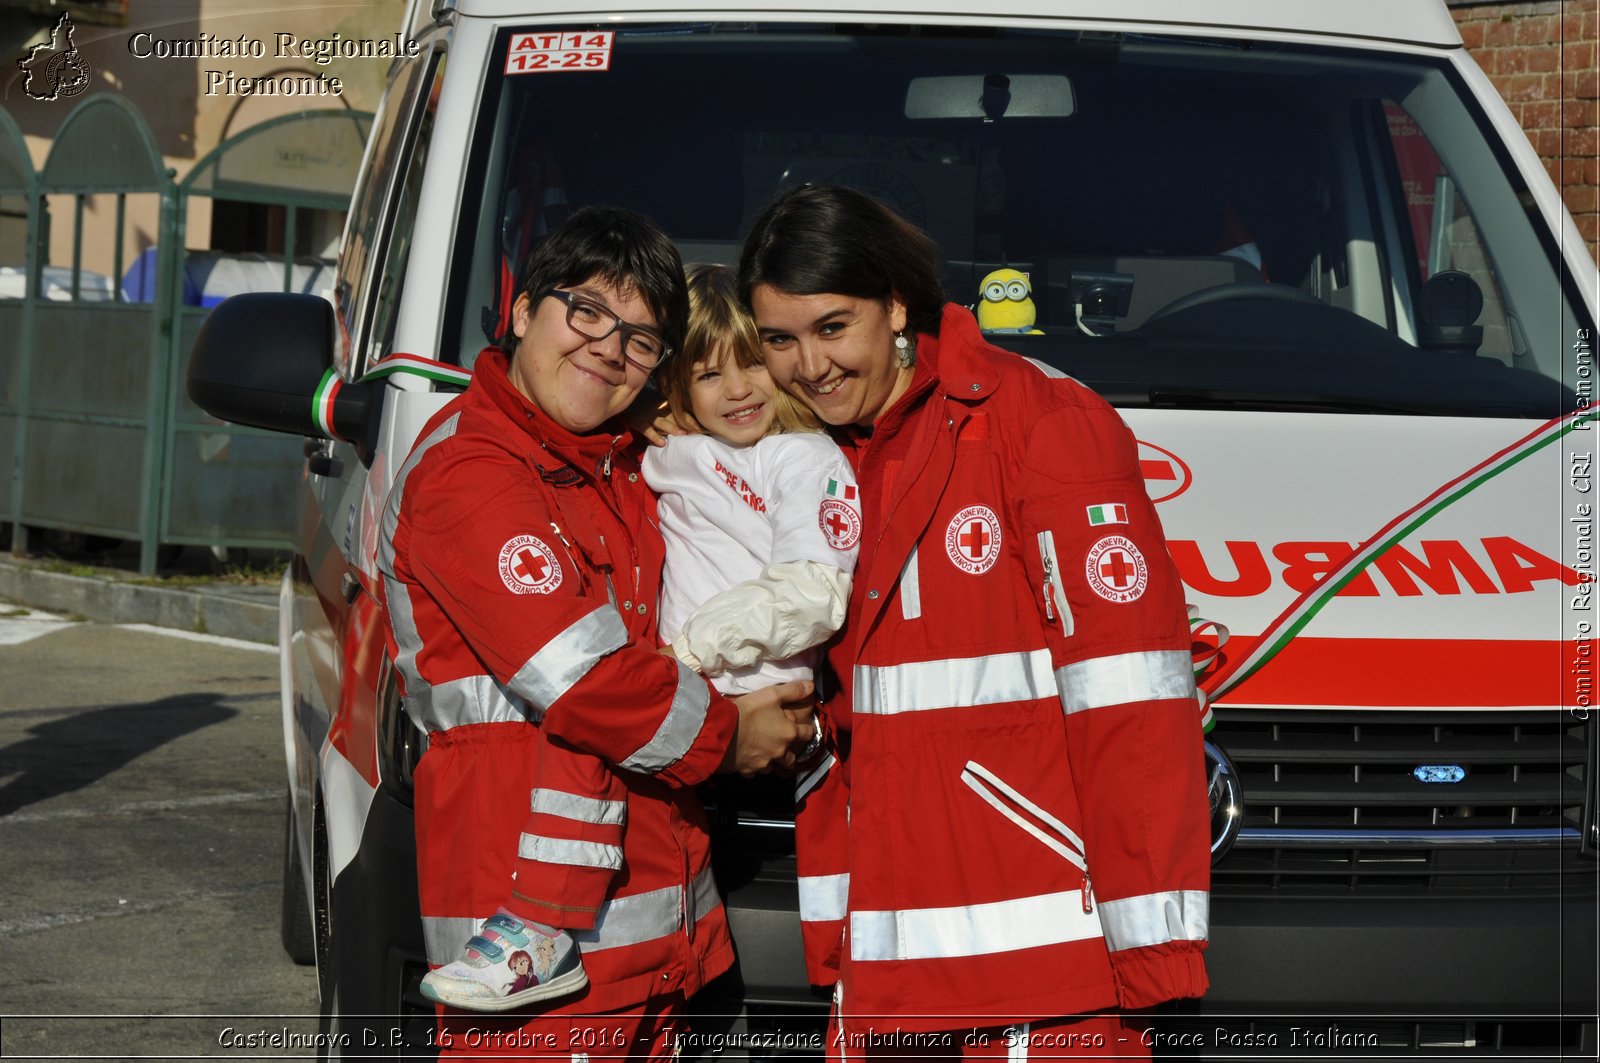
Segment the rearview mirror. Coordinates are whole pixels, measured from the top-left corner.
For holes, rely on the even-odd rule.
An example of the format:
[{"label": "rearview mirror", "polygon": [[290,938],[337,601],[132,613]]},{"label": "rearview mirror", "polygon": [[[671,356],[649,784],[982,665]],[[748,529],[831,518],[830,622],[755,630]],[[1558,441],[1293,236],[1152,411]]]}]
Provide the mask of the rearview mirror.
[{"label": "rearview mirror", "polygon": [[930,76],[913,78],[908,87],[905,104],[905,116],[909,119],[977,119],[987,121],[1026,118],[1067,118],[1075,112],[1075,99],[1071,82],[1064,74],[1009,74],[992,73],[987,75]]}]

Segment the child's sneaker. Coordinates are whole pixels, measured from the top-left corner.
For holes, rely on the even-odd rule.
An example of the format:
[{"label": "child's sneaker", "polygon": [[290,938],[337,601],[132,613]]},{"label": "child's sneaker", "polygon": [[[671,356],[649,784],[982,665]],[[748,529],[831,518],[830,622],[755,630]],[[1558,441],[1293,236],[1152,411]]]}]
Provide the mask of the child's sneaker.
[{"label": "child's sneaker", "polygon": [[575,941],[566,931],[539,929],[502,909],[483,923],[481,932],[469,941],[461,958],[427,974],[421,982],[421,993],[432,1001],[471,1011],[502,1011],[578,991],[588,984]]}]

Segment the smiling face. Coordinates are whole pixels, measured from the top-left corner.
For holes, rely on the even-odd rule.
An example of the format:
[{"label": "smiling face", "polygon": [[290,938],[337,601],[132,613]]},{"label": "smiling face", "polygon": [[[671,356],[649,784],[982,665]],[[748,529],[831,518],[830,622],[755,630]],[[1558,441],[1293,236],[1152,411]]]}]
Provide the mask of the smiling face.
[{"label": "smiling face", "polygon": [[827,424],[867,426],[891,406],[909,385],[913,370],[901,367],[895,353],[894,335],[906,327],[906,305],[893,293],[884,298],[866,298],[835,294],[792,295],[766,283],[752,288],[751,301],[764,357],[774,383],[798,397]]},{"label": "smiling face", "polygon": [[[567,323],[567,305],[554,297],[542,297],[536,303],[524,292],[513,305],[512,330],[518,341],[508,374],[513,385],[557,424],[574,434],[587,434],[626,408],[643,387],[649,374],[623,358],[621,330],[599,340],[591,340],[573,330]],[[620,289],[594,278],[567,289],[608,308],[629,324],[657,327],[657,322],[637,289]]]},{"label": "smiling face", "polygon": [[692,415],[707,432],[735,446],[750,446],[773,430],[776,414],[773,385],[769,372],[763,365],[742,366],[727,348],[719,348],[693,364],[689,377],[689,401]]}]

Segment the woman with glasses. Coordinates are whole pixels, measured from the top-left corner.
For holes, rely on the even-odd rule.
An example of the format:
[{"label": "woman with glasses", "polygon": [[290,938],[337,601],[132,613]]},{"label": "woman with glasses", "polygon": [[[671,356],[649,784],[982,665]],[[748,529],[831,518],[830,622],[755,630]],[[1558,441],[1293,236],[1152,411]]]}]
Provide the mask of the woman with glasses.
[{"label": "woman with glasses", "polygon": [[829,1058],[914,1054],[930,1058],[1149,1055],[1138,1031],[1110,1018],[1076,1017],[1203,993],[1209,870],[1208,804],[1185,605],[1127,428],[1103,400],[1071,379],[1050,379],[1028,361],[985,342],[968,310],[944,303],[933,242],[877,200],[846,188],[805,185],[783,194],[753,225],[739,271],[772,377],[828,423],[856,469],[865,526],[845,631],[829,658],[844,690],[823,707],[838,765],[802,804],[797,823],[801,908],[812,980],[838,983]]},{"label": "woman with glasses", "polygon": [[[435,1002],[479,1011],[537,1004],[548,1009],[532,1020],[441,1013],[440,1043],[445,1052],[671,1057],[675,1017],[685,998],[732,962],[726,919],[710,875],[708,828],[693,787],[721,769],[751,774],[794,764],[793,750],[812,739],[808,683],[787,683],[730,700],[690,668],[660,653],[655,611],[664,551],[636,443],[618,416],[684,336],[687,304],[681,261],[651,221],[625,210],[579,210],[532,251],[513,307],[511,348],[480,353],[470,386],[428,422],[390,491],[379,562],[405,709],[430,738],[414,782],[420,893],[431,972],[422,989]],[[616,794],[601,801],[569,773],[577,763],[618,782]],[[607,886],[592,904],[572,905],[578,883],[603,874]],[[560,767],[547,763],[551,747],[561,747]]]}]

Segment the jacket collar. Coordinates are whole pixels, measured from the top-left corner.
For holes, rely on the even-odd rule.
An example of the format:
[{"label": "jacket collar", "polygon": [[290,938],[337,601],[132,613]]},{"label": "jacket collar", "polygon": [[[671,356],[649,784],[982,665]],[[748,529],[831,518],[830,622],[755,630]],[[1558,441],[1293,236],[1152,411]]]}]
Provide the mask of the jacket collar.
[{"label": "jacket collar", "polygon": [[922,359],[922,343],[932,344],[937,367],[938,388],[946,397],[963,402],[973,402],[990,397],[999,385],[999,376],[984,350],[990,346],[982,336],[972,312],[961,306],[952,303],[945,305],[941,318],[939,338],[919,337],[919,363]]},{"label": "jacket collar", "polygon": [[629,447],[634,437],[618,417],[606,422],[593,433],[575,434],[556,423],[515,387],[509,379],[509,357],[496,347],[487,347],[479,355],[474,367],[471,387],[479,388],[487,399],[502,412],[510,423],[534,444],[531,455],[545,481],[558,486],[570,486],[582,480],[593,480],[607,467],[614,454]]},{"label": "jacket collar", "polygon": [[874,435],[897,432],[932,392],[965,403],[971,403],[991,397],[999,385],[999,375],[982,350],[990,346],[983,338],[972,312],[952,302],[943,308],[939,335],[919,334],[917,338],[917,359],[915,371],[906,392],[869,427],[842,426],[833,430],[835,441],[858,456],[864,454]]}]

